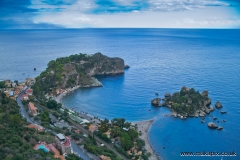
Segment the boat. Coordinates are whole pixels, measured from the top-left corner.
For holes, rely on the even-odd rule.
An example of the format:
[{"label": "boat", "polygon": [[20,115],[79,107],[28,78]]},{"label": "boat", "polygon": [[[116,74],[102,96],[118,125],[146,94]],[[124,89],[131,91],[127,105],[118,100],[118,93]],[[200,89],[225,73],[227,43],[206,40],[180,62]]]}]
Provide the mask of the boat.
[{"label": "boat", "polygon": [[220,111],[221,115],[222,114],[228,113],[225,111]]},{"label": "boat", "polygon": [[214,117],[213,120],[216,120],[217,118],[218,117]]}]

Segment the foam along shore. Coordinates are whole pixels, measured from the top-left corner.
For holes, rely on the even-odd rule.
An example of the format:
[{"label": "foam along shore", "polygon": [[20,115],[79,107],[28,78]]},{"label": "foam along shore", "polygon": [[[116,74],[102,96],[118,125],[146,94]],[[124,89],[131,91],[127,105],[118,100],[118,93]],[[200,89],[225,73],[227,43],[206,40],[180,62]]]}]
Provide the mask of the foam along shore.
[{"label": "foam along shore", "polygon": [[131,121],[132,125],[136,125],[137,123],[137,129],[138,133],[141,133],[141,136],[138,137],[142,139],[145,141],[145,148],[147,152],[151,153],[151,157],[150,155],[149,160],[159,160],[158,156],[155,154],[153,149],[148,139],[148,131],[154,121],[153,118],[152,120],[140,121],[136,122],[132,122]]}]

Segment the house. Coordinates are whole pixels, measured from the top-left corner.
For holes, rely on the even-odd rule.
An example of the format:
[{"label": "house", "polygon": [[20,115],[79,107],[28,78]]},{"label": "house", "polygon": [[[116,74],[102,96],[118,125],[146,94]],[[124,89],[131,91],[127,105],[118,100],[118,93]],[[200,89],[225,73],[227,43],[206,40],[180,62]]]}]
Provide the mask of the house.
[{"label": "house", "polygon": [[27,91],[26,89],[26,94],[31,95],[32,95],[33,91],[32,89],[28,89]]},{"label": "house", "polygon": [[112,137],[110,136],[111,134],[111,130],[108,130],[108,131],[104,133],[108,138]]},{"label": "house", "polygon": [[27,100],[25,101],[29,100],[28,95],[29,94],[23,94],[20,99],[23,100]]},{"label": "house", "polygon": [[70,139],[62,134],[56,134],[55,139],[56,143],[56,147],[60,150],[61,150],[63,154],[69,154],[73,153],[71,145]]},{"label": "house", "polygon": [[41,126],[34,124],[30,124],[26,127],[29,128],[35,129],[39,132],[43,132],[44,130],[45,129]]},{"label": "house", "polygon": [[102,155],[98,157],[100,158],[98,159],[103,160],[111,160],[111,158],[107,156]]},{"label": "house", "polygon": [[89,127],[89,130],[92,134],[96,129],[97,131],[97,126],[91,124]]},{"label": "house", "polygon": [[5,80],[5,86],[7,87],[11,87],[11,82],[12,84],[11,80]]},{"label": "house", "polygon": [[17,86],[14,88],[14,92],[15,98],[16,98],[23,89],[23,86]]},{"label": "house", "polygon": [[33,103],[29,102],[29,106],[28,104],[29,108],[29,110],[33,116],[35,116],[39,113],[37,113],[37,109],[34,105]]}]

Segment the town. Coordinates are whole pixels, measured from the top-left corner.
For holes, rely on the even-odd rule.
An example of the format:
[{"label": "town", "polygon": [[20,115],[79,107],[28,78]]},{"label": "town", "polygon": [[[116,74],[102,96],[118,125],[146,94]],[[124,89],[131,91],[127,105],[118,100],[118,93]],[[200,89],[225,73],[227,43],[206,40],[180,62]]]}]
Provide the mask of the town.
[{"label": "town", "polygon": [[[20,112],[22,117],[26,122],[24,127],[36,131],[31,135],[25,135],[23,140],[29,142],[35,151],[41,150],[48,154],[50,151],[54,158],[63,160],[67,159],[87,159],[111,160],[132,159],[145,160],[152,155],[144,149],[145,141],[139,138],[142,133],[137,131],[138,126],[125,121],[125,118],[116,118],[112,120],[105,119],[101,119],[89,115],[83,112],[78,112],[67,108],[63,106],[55,100],[53,95],[44,95],[48,99],[46,102],[38,101],[33,94],[33,89],[30,87],[35,84],[35,79],[31,78],[27,78],[24,82],[5,80],[0,80],[0,92],[3,92],[2,105],[7,104],[8,99],[10,99],[17,102],[18,106],[20,106]],[[58,89],[60,90],[56,90],[56,95],[69,92],[66,90]],[[1,121],[1,112],[0,114],[0,123]]]}]

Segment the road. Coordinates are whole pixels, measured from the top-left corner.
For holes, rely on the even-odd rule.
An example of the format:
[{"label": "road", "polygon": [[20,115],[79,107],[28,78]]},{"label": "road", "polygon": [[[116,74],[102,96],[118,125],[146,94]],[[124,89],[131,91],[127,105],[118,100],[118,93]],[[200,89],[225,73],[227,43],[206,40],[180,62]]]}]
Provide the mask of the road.
[{"label": "road", "polygon": [[29,117],[29,116],[24,107],[20,98],[21,98],[21,97],[29,87],[28,88],[22,91],[18,96],[16,100],[18,104],[20,107],[20,112],[23,117],[26,118],[27,122],[34,124],[38,124],[36,122],[32,121]]},{"label": "road", "polygon": [[[98,137],[95,136],[97,142],[100,143],[104,144],[107,148],[113,151],[116,155],[120,157],[124,160],[128,160],[124,157],[126,156],[124,156],[118,152],[116,150],[113,146],[114,145],[111,145],[106,142]],[[71,121],[72,125],[76,127],[77,129],[81,130],[84,134],[88,135],[90,132],[83,127],[83,126],[78,124],[72,120],[70,118],[69,120]],[[51,112],[52,110],[49,109],[45,107],[42,107],[45,109]]]},{"label": "road", "polygon": [[[20,107],[20,112],[24,119],[25,117],[27,121],[28,122],[34,124],[38,124],[37,122],[33,121],[29,118],[29,116],[24,107],[20,98],[21,98],[21,97],[29,87],[28,88],[22,91],[18,96],[16,100],[18,104]],[[79,156],[85,160],[90,160],[90,158],[75,144],[72,140],[71,143],[74,153],[75,151]],[[53,131],[49,131],[52,133],[55,135],[57,134]]]}]

